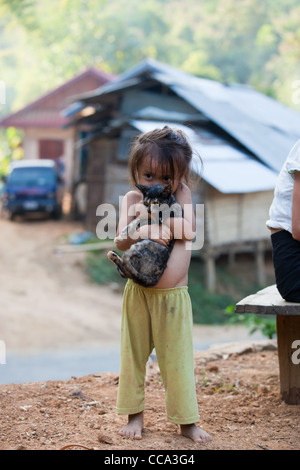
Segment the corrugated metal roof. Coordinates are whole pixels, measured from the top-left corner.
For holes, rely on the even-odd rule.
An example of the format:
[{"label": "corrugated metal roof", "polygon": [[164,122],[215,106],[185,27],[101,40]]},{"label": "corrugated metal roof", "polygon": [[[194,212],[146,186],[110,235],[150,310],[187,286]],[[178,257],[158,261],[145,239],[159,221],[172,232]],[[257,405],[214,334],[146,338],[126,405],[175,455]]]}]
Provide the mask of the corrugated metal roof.
[{"label": "corrugated metal roof", "polygon": [[[261,122],[237,109],[233,100],[231,102],[212,100],[200,91],[190,90],[177,86],[173,86],[172,89],[183,98],[202,112],[214,122],[225,130],[238,141],[257,156],[266,165],[279,172],[290,149],[300,137],[300,122],[298,136],[292,132],[288,133],[279,128],[276,129],[271,126]],[[294,114],[292,111],[288,122],[294,122]],[[257,107],[257,115],[261,109]]]},{"label": "corrugated metal roof", "polygon": [[[147,132],[157,128],[161,128],[167,125],[174,128],[182,130],[187,136],[194,151],[194,156],[192,166],[193,171],[201,175],[203,179],[222,193],[245,193],[261,191],[274,190],[277,179],[277,173],[238,149],[231,146],[222,139],[211,134],[209,139],[209,132],[205,131],[204,139],[201,135],[201,129],[192,129],[186,126],[169,122],[162,122],[133,120],[129,123],[141,132]],[[203,162],[203,169],[200,163],[197,154],[200,155]]]},{"label": "corrugated metal roof", "polygon": [[135,78],[127,81],[126,82],[119,79],[115,80],[112,81],[107,83],[93,91],[87,92],[83,94],[82,93],[78,99],[83,100],[88,102],[91,98],[94,102],[96,97],[100,97],[104,95],[116,92],[124,89],[127,88],[135,87],[137,85],[141,83],[141,79]]},{"label": "corrugated metal roof", "polygon": [[[152,120],[165,120],[177,122],[188,122],[197,121],[197,122],[202,120],[207,122],[208,120],[201,114],[189,114],[181,112],[175,110],[171,111],[153,106],[147,106],[134,113],[133,117],[138,118]],[[164,105],[163,99],[161,105]]]},{"label": "corrugated metal roof", "polygon": [[260,93],[248,86],[237,84],[228,85],[211,80],[194,76],[168,65],[152,59],[146,59],[119,77],[119,79],[104,86],[94,93],[89,94],[90,98],[106,94],[121,89],[126,86],[140,80],[152,78],[166,85],[204,115],[219,126],[251,152],[267,166],[279,172],[290,149],[300,137],[300,114],[275,100]]},{"label": "corrugated metal roof", "polygon": [[286,106],[274,99],[269,97],[247,85],[239,84],[225,84],[209,79],[196,77],[166,64],[161,63],[152,59],[147,59],[134,69],[134,68],[126,74],[122,75],[118,81],[122,81],[130,77],[134,76],[134,71],[138,74],[144,73],[148,70],[152,70],[152,76],[167,85],[200,92],[212,101],[229,105],[250,118],[263,124],[276,128],[289,134],[300,135],[300,113]]}]

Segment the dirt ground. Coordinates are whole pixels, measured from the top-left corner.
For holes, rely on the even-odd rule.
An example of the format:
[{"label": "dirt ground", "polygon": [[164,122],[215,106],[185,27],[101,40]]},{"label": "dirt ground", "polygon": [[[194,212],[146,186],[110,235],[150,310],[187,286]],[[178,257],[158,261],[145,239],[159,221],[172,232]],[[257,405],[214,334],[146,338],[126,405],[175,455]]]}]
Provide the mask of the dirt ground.
[{"label": "dirt ground", "polygon": [[205,450],[300,450],[299,434],[300,406],[287,405],[281,401],[279,390],[277,351],[264,351],[254,353],[226,355],[222,358],[215,360],[203,357],[195,358],[196,389],[201,419],[199,424],[214,438],[210,443],[203,445],[194,443],[179,434],[178,427],[166,420],[164,400],[164,390],[159,371],[155,362],[149,364],[146,385],[145,427],[142,441],[129,440],[117,433],[125,423],[127,417],[115,415],[115,405],[118,382],[118,374],[95,374],[63,381],[55,381],[17,385],[5,385],[0,387],[0,398],[1,402],[0,417],[1,426],[0,443],[0,450],[59,450],[71,445],[82,445],[95,450]]},{"label": "dirt ground", "polygon": [[[167,422],[165,412],[164,389],[156,362],[149,363],[147,371],[145,425],[142,441],[130,441],[118,434],[119,428],[125,424],[127,417],[115,415],[115,405],[119,374],[95,372],[87,376],[70,378],[70,380],[0,385],[0,449],[60,449],[69,444],[81,444],[89,448],[114,450],[147,449],[181,450],[222,449],[300,449],[299,433],[300,407],[287,405],[280,400],[277,351],[245,349],[242,354],[225,352],[216,356],[210,352],[195,351],[195,370],[197,394],[201,419],[199,424],[214,437],[208,445],[198,445],[179,435],[177,426]],[[1,242],[0,247],[1,271],[0,298],[0,340],[5,341],[7,351],[17,351],[21,354],[78,347],[86,345],[108,347],[119,342],[121,302],[122,296],[108,288],[93,284],[83,270],[85,254],[56,255],[55,246],[66,242],[66,236],[82,229],[81,225],[64,221],[57,222],[44,220],[25,221],[20,219],[13,223],[0,219]],[[221,337],[226,340],[227,328],[215,332],[214,327],[195,327],[195,340],[204,337],[217,341]]]}]

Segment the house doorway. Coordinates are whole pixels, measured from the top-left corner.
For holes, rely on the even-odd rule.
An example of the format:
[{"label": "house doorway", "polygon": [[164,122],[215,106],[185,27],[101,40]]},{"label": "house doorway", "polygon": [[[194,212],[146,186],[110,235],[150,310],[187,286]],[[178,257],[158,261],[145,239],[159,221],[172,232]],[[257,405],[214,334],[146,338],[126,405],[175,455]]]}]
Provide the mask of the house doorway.
[{"label": "house doorway", "polygon": [[42,139],[44,140],[39,140],[39,158],[42,159],[51,159],[56,160],[63,156],[64,154],[64,142],[63,140],[53,139]]}]

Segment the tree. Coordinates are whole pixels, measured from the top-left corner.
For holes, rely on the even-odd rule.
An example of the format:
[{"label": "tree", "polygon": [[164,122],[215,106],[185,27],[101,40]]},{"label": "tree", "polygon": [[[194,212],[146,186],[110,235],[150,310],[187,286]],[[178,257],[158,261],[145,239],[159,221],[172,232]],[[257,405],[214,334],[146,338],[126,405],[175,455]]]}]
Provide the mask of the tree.
[{"label": "tree", "polygon": [[0,35],[1,79],[7,83],[7,112],[20,107],[44,93],[57,87],[87,67],[93,66],[118,75],[147,57],[151,57],[197,75],[226,82],[236,82],[248,84],[293,106],[292,98],[293,94],[292,83],[300,78],[299,63],[300,40],[299,25],[300,14],[298,0],[264,0],[190,0],[186,2],[178,0],[67,0],[0,0]]},{"label": "tree", "polygon": [[10,127],[4,131],[1,131],[0,150],[0,177],[7,175],[9,171],[9,167],[12,160],[20,160],[23,156],[23,151],[21,145],[22,140],[22,136],[21,132],[12,127]]}]

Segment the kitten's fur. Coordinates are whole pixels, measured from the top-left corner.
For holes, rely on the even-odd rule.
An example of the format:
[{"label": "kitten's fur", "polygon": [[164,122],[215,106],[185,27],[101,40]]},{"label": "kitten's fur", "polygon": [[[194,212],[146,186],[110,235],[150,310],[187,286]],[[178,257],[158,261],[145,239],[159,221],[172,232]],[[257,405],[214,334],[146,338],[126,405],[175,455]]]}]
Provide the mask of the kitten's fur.
[{"label": "kitten's fur", "polygon": [[[130,278],[140,285],[147,287],[155,286],[159,281],[165,269],[175,241],[173,238],[167,247],[157,242],[149,239],[143,239],[133,244],[129,249],[124,252],[122,259],[115,251],[109,251],[107,255],[110,260],[116,264],[118,271],[123,278]],[[171,185],[166,186],[158,185],[151,186],[135,185],[143,194],[143,204],[147,207],[148,211],[147,215],[151,214],[151,218],[147,217],[134,219],[130,224],[123,229],[118,238],[125,239],[136,231],[140,227],[146,224],[156,223],[162,224],[167,217],[182,217],[182,209],[171,192]]]}]

